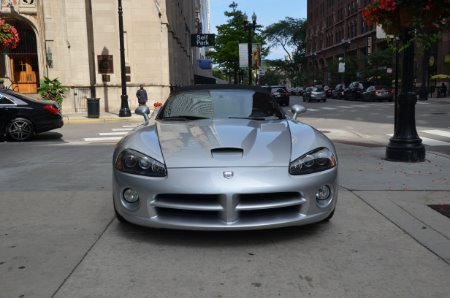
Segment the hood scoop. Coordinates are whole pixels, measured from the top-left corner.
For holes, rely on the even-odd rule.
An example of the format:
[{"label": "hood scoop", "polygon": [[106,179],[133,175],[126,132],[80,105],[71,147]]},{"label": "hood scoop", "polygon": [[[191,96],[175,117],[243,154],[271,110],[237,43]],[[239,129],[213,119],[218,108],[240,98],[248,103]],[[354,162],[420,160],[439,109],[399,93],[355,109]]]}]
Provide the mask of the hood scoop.
[{"label": "hood scoop", "polygon": [[212,158],[217,160],[224,161],[230,161],[240,159],[243,157],[243,152],[245,151],[241,148],[230,148],[227,147],[223,148],[217,148],[211,149],[211,154]]}]

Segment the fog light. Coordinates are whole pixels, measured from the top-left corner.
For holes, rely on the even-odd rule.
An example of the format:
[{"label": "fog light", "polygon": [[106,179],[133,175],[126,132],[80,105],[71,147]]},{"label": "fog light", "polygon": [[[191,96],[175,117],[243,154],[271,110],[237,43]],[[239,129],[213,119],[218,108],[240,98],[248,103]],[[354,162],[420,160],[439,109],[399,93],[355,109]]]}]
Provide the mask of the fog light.
[{"label": "fog light", "polygon": [[129,203],[134,203],[138,201],[139,200],[139,196],[137,191],[133,189],[128,188],[124,190],[123,195],[124,200],[128,202]]},{"label": "fog light", "polygon": [[329,204],[331,196],[331,190],[329,186],[327,185],[322,185],[318,190],[316,194],[316,201],[318,206],[321,207],[325,207]]}]

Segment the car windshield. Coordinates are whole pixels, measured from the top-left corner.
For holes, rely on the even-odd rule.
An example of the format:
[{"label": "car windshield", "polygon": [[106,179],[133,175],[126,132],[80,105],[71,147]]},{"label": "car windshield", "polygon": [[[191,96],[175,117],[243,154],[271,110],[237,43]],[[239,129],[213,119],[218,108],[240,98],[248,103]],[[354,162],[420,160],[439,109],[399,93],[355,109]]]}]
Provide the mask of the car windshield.
[{"label": "car windshield", "polygon": [[325,90],[323,88],[319,88],[315,87],[315,89],[314,87],[312,91],[317,92],[322,92]]},{"label": "car windshield", "polygon": [[186,121],[204,119],[251,119],[258,120],[283,119],[284,115],[275,100],[270,94],[253,90],[213,89],[207,90],[190,90],[177,93],[171,96],[158,114],[157,119],[162,120]]}]

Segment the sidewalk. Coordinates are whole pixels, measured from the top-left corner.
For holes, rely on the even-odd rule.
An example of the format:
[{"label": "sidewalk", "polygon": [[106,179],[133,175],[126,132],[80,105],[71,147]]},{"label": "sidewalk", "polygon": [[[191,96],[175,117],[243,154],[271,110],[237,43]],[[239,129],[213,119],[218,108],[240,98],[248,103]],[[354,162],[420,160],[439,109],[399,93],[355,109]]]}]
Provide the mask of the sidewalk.
[{"label": "sidewalk", "polygon": [[430,151],[426,151],[426,161],[417,163],[393,162],[384,160],[385,148],[381,147],[374,148],[336,143],[339,159],[339,184],[341,188],[354,194],[425,247],[450,264],[450,178],[449,174],[450,168],[450,156]]},{"label": "sidewalk", "polygon": [[81,113],[73,113],[63,114],[64,123],[88,123],[101,122],[128,121],[144,121],[143,116],[138,115],[133,112],[130,117],[119,117],[119,113],[101,112],[99,113],[99,117],[89,118],[87,112],[83,112]]}]

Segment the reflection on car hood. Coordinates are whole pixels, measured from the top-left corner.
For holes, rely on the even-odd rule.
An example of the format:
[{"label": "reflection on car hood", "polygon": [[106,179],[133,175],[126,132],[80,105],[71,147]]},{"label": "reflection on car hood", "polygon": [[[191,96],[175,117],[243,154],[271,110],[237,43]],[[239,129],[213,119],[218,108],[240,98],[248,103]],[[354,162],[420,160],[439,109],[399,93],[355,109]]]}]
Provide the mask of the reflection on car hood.
[{"label": "reflection on car hood", "polygon": [[157,121],[157,129],[161,148],[167,168],[184,167],[265,166],[285,166],[289,164],[291,149],[291,136],[287,120],[262,121],[238,119],[232,120],[208,120],[180,122],[171,122]]}]

